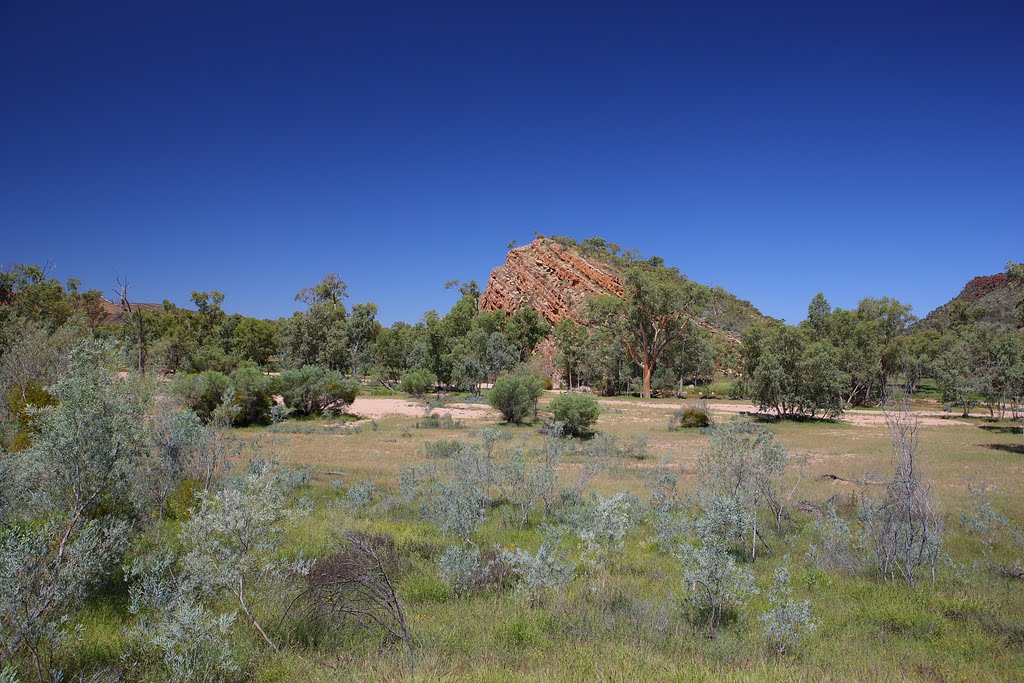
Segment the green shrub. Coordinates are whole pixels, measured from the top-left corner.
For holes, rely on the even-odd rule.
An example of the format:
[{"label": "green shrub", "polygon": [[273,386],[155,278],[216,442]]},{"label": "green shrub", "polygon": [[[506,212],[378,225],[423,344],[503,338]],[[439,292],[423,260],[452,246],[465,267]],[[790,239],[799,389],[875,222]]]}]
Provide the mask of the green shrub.
[{"label": "green shrub", "polygon": [[5,400],[7,411],[11,417],[10,434],[2,440],[4,447],[11,452],[21,451],[31,445],[33,435],[38,431],[36,410],[48,406],[53,406],[57,404],[57,400],[40,385],[33,382],[13,386],[8,393]]},{"label": "green shrub", "polygon": [[788,568],[783,566],[776,568],[772,587],[768,594],[770,609],[758,617],[765,627],[766,635],[775,653],[780,656],[788,654],[811,632],[815,630],[817,625],[811,616],[811,605],[810,600],[797,601],[793,596]]},{"label": "green shrub", "polygon": [[432,459],[447,458],[463,449],[465,444],[457,440],[438,440],[440,441],[426,442],[425,447],[426,457]]},{"label": "green shrub", "polygon": [[196,504],[197,485],[201,487],[201,483],[194,479],[185,479],[181,483],[175,490],[170,493],[165,502],[166,516],[172,520],[187,520],[191,512],[191,508]]},{"label": "green shrub", "polygon": [[244,426],[255,424],[268,425],[271,421],[273,381],[254,366],[236,368],[230,377],[216,371],[208,371],[197,374],[179,374],[175,378],[170,391],[188,408],[207,423],[212,419],[215,411],[230,393],[233,397],[229,399],[231,407],[231,425]]},{"label": "green shrub", "polygon": [[689,406],[676,410],[670,418],[669,423],[669,431],[675,431],[681,429],[710,427],[713,423],[709,412],[706,408]]},{"label": "green shrub", "polygon": [[358,516],[372,505],[374,497],[376,493],[376,484],[371,480],[365,479],[353,483],[349,488],[343,500],[344,507],[350,511],[354,515]]},{"label": "green shrub", "polygon": [[213,343],[208,343],[200,346],[190,353],[184,360],[183,365],[193,373],[203,373],[209,371],[215,371],[224,373],[230,372],[237,362],[237,358],[227,353],[220,345]]},{"label": "green shrub", "polygon": [[453,419],[450,413],[438,414],[431,412],[416,423],[416,428],[429,429],[459,429],[463,427],[463,422]]},{"label": "green shrub", "polygon": [[600,413],[600,407],[597,400],[592,395],[577,393],[567,393],[560,395],[551,401],[550,408],[554,415],[555,420],[562,424],[564,434],[568,436],[586,436],[592,433],[591,428],[598,418]]},{"label": "green shrub", "polygon": [[537,402],[543,391],[543,380],[531,375],[519,374],[501,376],[488,393],[487,398],[489,405],[501,412],[507,422],[514,424],[521,424],[528,416],[532,412],[536,411]]},{"label": "green shrub", "polygon": [[299,415],[309,415],[318,413],[327,408],[336,407],[340,404],[352,404],[357,396],[359,388],[357,383],[344,377],[340,372],[317,366],[306,366],[297,370],[288,370],[281,374],[282,394],[286,405]]},{"label": "green shrub", "polygon": [[271,379],[262,373],[257,367],[238,367],[230,376],[230,386],[234,389],[235,397],[235,404],[239,409],[234,421],[235,426],[241,426],[257,424],[266,425],[271,423],[271,408],[274,404],[272,397]]},{"label": "green shrub", "polygon": [[418,369],[409,372],[402,376],[401,381],[401,390],[415,396],[421,396],[429,392],[435,388],[438,381],[437,376],[431,371],[424,369]]},{"label": "green shrub", "polygon": [[475,546],[449,546],[444,552],[438,562],[438,575],[451,589],[456,596],[467,594],[473,587],[474,580],[480,569],[480,552]]},{"label": "green shrub", "polygon": [[215,371],[207,371],[196,374],[177,374],[171,386],[172,393],[178,397],[184,405],[193,411],[204,421],[209,421],[215,409],[221,404],[224,394],[230,386],[231,382],[230,378],[222,373]]},{"label": "green shrub", "polygon": [[649,446],[649,440],[647,434],[640,434],[627,437],[621,449],[623,457],[630,458],[637,460],[645,460],[650,457]]}]

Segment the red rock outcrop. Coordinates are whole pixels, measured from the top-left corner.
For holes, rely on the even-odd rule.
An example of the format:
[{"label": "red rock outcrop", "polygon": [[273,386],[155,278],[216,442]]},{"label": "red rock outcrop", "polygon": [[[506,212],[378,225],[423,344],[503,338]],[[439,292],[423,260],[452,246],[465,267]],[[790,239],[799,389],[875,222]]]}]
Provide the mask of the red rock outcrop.
[{"label": "red rock outcrop", "polygon": [[[594,259],[585,258],[576,251],[556,241],[538,237],[530,244],[509,250],[505,263],[492,271],[479,305],[482,311],[504,310],[511,314],[528,304],[533,307],[551,324],[556,324],[567,317],[581,323],[582,312],[589,298],[602,295],[624,296],[624,284],[621,275],[611,266]],[[732,332],[722,330],[703,320],[695,319],[694,323],[712,333],[722,335],[734,344],[739,344],[739,336]]]},{"label": "red rock outcrop", "polygon": [[555,324],[567,317],[579,321],[583,307],[590,297],[603,295],[624,296],[624,287],[622,277],[608,266],[584,258],[573,250],[553,240],[539,238],[527,245],[510,250],[503,265],[493,270],[480,301],[480,309],[486,311],[502,309],[511,314],[527,305],[534,307],[549,323]]},{"label": "red rock outcrop", "polygon": [[994,291],[1008,286],[1010,282],[1009,277],[1006,273],[999,273],[991,276],[978,276],[972,279],[968,282],[959,296],[959,298],[974,301],[980,300]]},{"label": "red rock outcrop", "polygon": [[955,313],[958,317],[966,314],[969,318],[1012,328],[1021,328],[1018,305],[1024,295],[1024,284],[1012,280],[1006,272],[992,275],[973,277],[956,297],[934,310],[916,324],[912,329],[942,329],[951,322],[951,317]]}]

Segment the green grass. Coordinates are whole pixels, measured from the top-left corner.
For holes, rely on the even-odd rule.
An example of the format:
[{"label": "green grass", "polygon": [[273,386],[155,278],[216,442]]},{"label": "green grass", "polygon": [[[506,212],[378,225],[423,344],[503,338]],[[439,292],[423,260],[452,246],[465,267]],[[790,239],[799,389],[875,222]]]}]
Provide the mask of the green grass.
[{"label": "green grass", "polygon": [[[257,602],[268,627],[284,644],[280,655],[270,654],[247,628],[237,634],[248,681],[408,680],[429,681],[887,681],[894,680],[993,681],[1024,680],[1024,586],[975,569],[980,542],[960,528],[959,517],[967,509],[966,480],[973,478],[999,484],[993,499],[1003,513],[1020,522],[1024,517],[1024,439],[1007,423],[936,419],[921,428],[920,465],[933,484],[947,529],[945,545],[948,559],[935,586],[927,582],[914,590],[866,577],[826,573],[808,566],[803,558],[813,538],[811,515],[797,513],[787,534],[769,534],[772,553],[749,565],[762,592],[711,640],[679,604],[687,590],[678,561],[649,541],[653,531],[645,524],[630,533],[624,552],[605,570],[590,574],[580,571],[568,589],[532,605],[516,592],[488,590],[457,598],[436,576],[436,560],[447,546],[456,542],[406,508],[354,517],[336,504],[345,493],[326,484],[339,477],[346,487],[361,477],[373,477],[382,493],[395,489],[399,467],[424,461],[424,444],[437,438],[436,430],[407,430],[418,418],[389,417],[379,420],[379,428],[339,436],[328,433],[269,434],[256,428],[237,432],[245,440],[259,439],[285,463],[310,465],[316,474],[316,485],[295,495],[312,497],[315,511],[290,523],[281,558],[321,557],[332,553],[346,530],[359,529],[392,534],[405,562],[396,583],[409,615],[418,663],[415,676],[409,676],[402,650],[365,634],[320,631],[283,612],[271,595]],[[792,502],[836,500],[847,514],[861,489],[851,482],[872,473],[885,477],[891,454],[884,425],[873,422],[780,422],[767,425],[789,449],[791,459],[786,488],[795,487]],[[680,474],[680,494],[694,492],[696,456],[709,437],[699,430],[667,431],[668,409],[654,409],[660,402],[606,403],[596,428],[619,439],[646,433],[652,455],[646,461],[631,461],[594,479],[590,488],[607,494],[628,489],[646,495],[645,474],[655,467],[669,467]],[[132,625],[124,585],[106,590],[79,612],[80,636],[57,651],[57,662],[70,674],[118,667],[128,645],[124,630]],[[796,597],[811,599],[818,627],[793,655],[779,659],[771,654],[756,616],[767,608],[765,593],[775,567],[788,561]],[[497,507],[473,539],[480,549],[516,546],[534,550],[541,542],[543,513],[535,509],[525,530],[518,530]],[[514,438],[499,448],[540,448],[536,424],[508,429]],[[454,436],[469,439],[482,426],[500,426],[497,417],[485,411]],[[572,455],[558,471],[564,484],[573,481],[582,461]],[[166,539],[183,520],[167,520],[161,532]]]}]

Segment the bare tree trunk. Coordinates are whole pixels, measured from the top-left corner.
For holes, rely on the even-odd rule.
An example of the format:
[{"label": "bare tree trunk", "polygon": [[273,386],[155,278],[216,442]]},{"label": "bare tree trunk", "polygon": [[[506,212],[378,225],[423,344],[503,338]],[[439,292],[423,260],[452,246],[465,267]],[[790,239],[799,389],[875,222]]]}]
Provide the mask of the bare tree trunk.
[{"label": "bare tree trunk", "polygon": [[119,296],[122,310],[126,316],[126,325],[131,325],[135,322],[136,330],[136,341],[138,349],[138,368],[139,372],[144,374],[146,365],[145,336],[144,320],[141,309],[133,309],[128,297],[128,291],[130,287],[127,277],[123,281],[117,277],[118,290],[116,290]]},{"label": "bare tree trunk", "polygon": [[276,653],[280,652],[278,647],[273,643],[259,623],[252,614],[249,608],[244,601],[243,584],[244,579],[240,578],[237,596],[243,611],[253,627],[272,650]]}]

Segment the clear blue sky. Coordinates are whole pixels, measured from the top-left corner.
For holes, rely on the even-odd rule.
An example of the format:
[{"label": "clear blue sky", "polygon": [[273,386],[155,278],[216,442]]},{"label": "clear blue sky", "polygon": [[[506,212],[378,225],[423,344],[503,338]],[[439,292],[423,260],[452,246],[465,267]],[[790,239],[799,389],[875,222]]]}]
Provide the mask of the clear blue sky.
[{"label": "clear blue sky", "polygon": [[55,261],[58,277],[79,276],[86,286],[109,289],[116,273],[128,274],[139,300],[187,302],[192,289],[221,289],[229,311],[268,317],[291,314],[294,292],[334,270],[349,283],[353,301],[375,300],[383,321],[416,320],[428,308],[447,309],[456,296],[442,286],[450,278],[485,280],[512,238],[527,243],[535,230],[580,238],[596,235],[665,259],[696,280],[724,286],[774,316],[797,322],[819,289],[836,305],[853,306],[861,296],[896,296],[922,314],[953,296],[970,276],[1001,271],[1007,259],[1024,260],[1024,5],[1018,0],[946,2],[484,2],[63,2],[4,0],[0,16],[0,263]]}]

